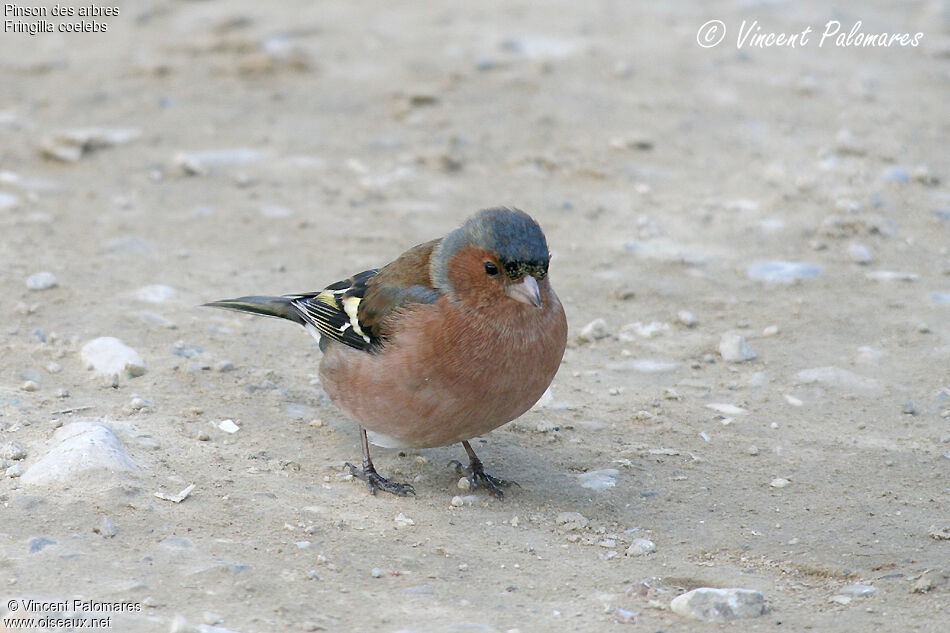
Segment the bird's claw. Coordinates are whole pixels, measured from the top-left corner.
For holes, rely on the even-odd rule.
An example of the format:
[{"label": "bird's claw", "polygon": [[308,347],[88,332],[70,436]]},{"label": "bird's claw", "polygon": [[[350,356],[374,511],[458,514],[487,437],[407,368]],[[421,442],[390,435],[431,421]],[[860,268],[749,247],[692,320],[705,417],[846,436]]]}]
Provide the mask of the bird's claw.
[{"label": "bird's claw", "polygon": [[371,493],[375,496],[377,490],[383,490],[398,496],[416,495],[413,485],[391,481],[379,475],[372,465],[366,466],[362,468],[357,467],[347,462],[345,466],[349,471],[350,475],[367,483]]},{"label": "bird's claw", "polygon": [[502,479],[492,476],[485,472],[482,464],[480,460],[474,459],[468,467],[465,466],[460,462],[456,460],[449,461],[449,466],[454,466],[456,473],[467,477],[472,489],[476,489],[480,486],[486,488],[491,495],[499,499],[503,499],[504,495],[502,488],[507,488],[513,486],[521,487],[517,482]]}]

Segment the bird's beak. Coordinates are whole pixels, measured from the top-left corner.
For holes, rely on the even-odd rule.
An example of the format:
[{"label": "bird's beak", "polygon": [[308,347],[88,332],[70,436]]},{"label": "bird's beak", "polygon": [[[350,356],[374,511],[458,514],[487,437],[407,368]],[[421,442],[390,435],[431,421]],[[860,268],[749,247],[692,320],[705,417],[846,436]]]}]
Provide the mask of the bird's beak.
[{"label": "bird's beak", "polygon": [[539,308],[543,305],[540,295],[540,291],[536,279],[530,275],[525,275],[521,282],[509,285],[506,290],[506,294],[511,298],[517,301]]}]

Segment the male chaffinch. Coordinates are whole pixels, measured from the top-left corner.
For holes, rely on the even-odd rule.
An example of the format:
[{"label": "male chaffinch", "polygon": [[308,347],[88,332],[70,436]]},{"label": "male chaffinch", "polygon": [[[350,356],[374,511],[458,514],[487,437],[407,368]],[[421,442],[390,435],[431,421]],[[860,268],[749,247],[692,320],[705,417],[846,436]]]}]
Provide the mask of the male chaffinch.
[{"label": "male chaffinch", "polygon": [[564,310],[547,277],[550,256],[541,227],[526,213],[506,207],[480,211],[445,237],[415,246],[381,269],[369,270],[315,292],[278,297],[254,296],[212,302],[204,305],[287,319],[302,325],[318,339],[323,355],[320,367],[321,383],[332,401],[360,426],[363,461],[361,468],[346,464],[353,476],[366,481],[373,495],[378,488],[402,496],[416,493],[411,485],[390,481],[376,473],[367,442],[386,447],[435,447],[461,442],[471,461],[467,470],[454,461],[457,472],[467,472],[473,488],[483,485],[496,497],[503,497],[501,488],[512,483],[487,474],[468,441],[519,417],[538,401],[555,376],[565,349],[567,328]]}]

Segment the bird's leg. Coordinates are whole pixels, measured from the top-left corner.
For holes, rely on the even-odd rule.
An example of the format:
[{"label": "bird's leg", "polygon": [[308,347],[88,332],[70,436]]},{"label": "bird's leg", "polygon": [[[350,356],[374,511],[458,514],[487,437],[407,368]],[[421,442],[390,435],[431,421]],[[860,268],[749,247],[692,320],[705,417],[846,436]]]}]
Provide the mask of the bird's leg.
[{"label": "bird's leg", "polygon": [[351,475],[366,482],[372,494],[376,494],[377,488],[399,496],[416,495],[414,489],[411,485],[391,481],[379,475],[375,469],[370,456],[367,435],[365,429],[360,425],[361,444],[363,460],[361,469],[349,463],[345,464]]},{"label": "bird's leg", "polygon": [[509,481],[494,477],[486,473],[480,459],[479,459],[468,441],[462,441],[462,444],[466,451],[470,459],[470,464],[467,468],[455,459],[449,464],[455,466],[455,470],[459,474],[467,475],[473,489],[477,488],[481,485],[484,485],[492,495],[499,499],[503,498],[504,494],[501,488],[513,485],[520,487],[520,485],[513,481]]}]

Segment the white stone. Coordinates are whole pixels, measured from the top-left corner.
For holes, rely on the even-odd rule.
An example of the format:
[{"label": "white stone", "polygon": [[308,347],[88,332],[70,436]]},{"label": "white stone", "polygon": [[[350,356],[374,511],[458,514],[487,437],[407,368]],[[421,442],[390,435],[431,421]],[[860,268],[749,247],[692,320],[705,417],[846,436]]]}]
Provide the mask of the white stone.
[{"label": "white stone", "polygon": [[782,261],[771,261],[754,264],[747,269],[747,274],[750,278],[775,283],[789,284],[795,281],[817,277],[822,270],[818,267],[807,263]]},{"label": "white stone", "polygon": [[141,301],[152,303],[162,303],[172,298],[176,294],[176,290],[170,286],[159,284],[155,284],[139,288],[136,292],[136,298]]},{"label": "white stone", "polygon": [[791,482],[787,478],[779,477],[774,479],[770,482],[770,486],[774,488],[784,488],[788,486]]},{"label": "white stone", "polygon": [[852,244],[848,246],[847,252],[850,260],[855,263],[863,265],[869,264],[872,260],[872,254],[868,247],[862,244]]},{"label": "white stone", "polygon": [[577,338],[579,342],[590,342],[601,339],[606,338],[609,334],[606,322],[603,318],[599,318],[590,322],[583,327]]},{"label": "white stone", "polygon": [[653,338],[669,332],[671,328],[670,323],[658,322],[654,321],[649,323],[636,322],[628,324],[622,327],[618,336],[621,341],[628,342],[636,340],[637,337],[644,338]]},{"label": "white stone", "polygon": [[136,140],[142,135],[141,130],[134,129],[89,127],[66,130],[55,134],[43,140],[40,145],[40,152],[45,156],[66,162],[74,162],[79,160],[84,154],[99,149],[126,143]]},{"label": "white stone", "polygon": [[670,603],[671,610],[678,615],[692,619],[708,622],[723,622],[743,618],[754,618],[763,615],[767,610],[763,594],[755,590],[739,588],[717,588],[701,587],[676,597]]},{"label": "white stone", "polygon": [[219,429],[230,434],[238,432],[241,428],[231,419],[225,419],[218,423],[217,426]]},{"label": "white stone", "polygon": [[795,376],[796,381],[802,384],[817,384],[829,387],[862,391],[873,391],[879,388],[879,382],[875,379],[859,375],[844,369],[833,366],[822,367],[809,369],[798,372]]},{"label": "white stone", "polygon": [[685,310],[680,310],[677,314],[677,318],[678,322],[687,327],[693,327],[696,325],[697,321],[693,313],[689,311]]},{"label": "white stone", "polygon": [[874,366],[879,364],[883,356],[882,352],[869,346],[859,346],[855,358],[855,362],[858,364]]},{"label": "white stone", "polygon": [[651,540],[644,538],[635,538],[625,552],[625,556],[641,556],[650,554],[657,551],[657,547]]},{"label": "white stone", "polygon": [[17,441],[12,441],[4,445],[0,452],[0,459],[17,461],[25,458],[27,454],[21,444]]},{"label": "white stone", "polygon": [[756,353],[741,335],[736,332],[727,332],[722,335],[718,348],[720,354],[723,359],[728,362],[744,362],[752,360],[758,357]]},{"label": "white stone", "polygon": [[5,192],[0,191],[0,211],[15,208],[19,204],[20,200],[18,196]]},{"label": "white stone", "polygon": [[742,415],[748,412],[746,409],[727,403],[711,403],[706,405],[705,407],[726,415]]},{"label": "white stone", "polygon": [[50,289],[55,287],[58,285],[58,281],[56,277],[53,273],[46,271],[31,274],[26,281],[27,288],[34,291],[40,291]]},{"label": "white stone", "polygon": [[873,596],[877,590],[875,586],[857,583],[855,584],[849,585],[839,590],[838,594],[847,596],[865,598]]},{"label": "white stone", "polygon": [[97,421],[78,421],[60,427],[53,435],[54,447],[47,455],[33,465],[23,474],[21,481],[28,485],[56,485],[65,483],[71,486],[81,484],[85,487],[104,488],[111,487],[121,482],[121,475],[138,471],[136,465],[124,450],[120,442],[110,428]]},{"label": "white stone", "polygon": [[578,480],[581,486],[585,488],[597,491],[601,491],[616,485],[616,480],[619,474],[619,470],[610,468],[608,469],[596,470],[577,475]]},{"label": "white stone", "polygon": [[127,346],[119,339],[112,337],[99,337],[88,342],[82,347],[81,356],[84,364],[90,369],[101,375],[119,377],[124,376],[135,377],[143,375],[146,371],[146,364],[139,354],[133,349]]},{"label": "white stone", "polygon": [[245,165],[262,160],[265,156],[263,152],[248,148],[236,148],[232,149],[214,150],[195,152],[180,153],[175,156],[174,161],[187,175],[205,175],[228,167]]}]

